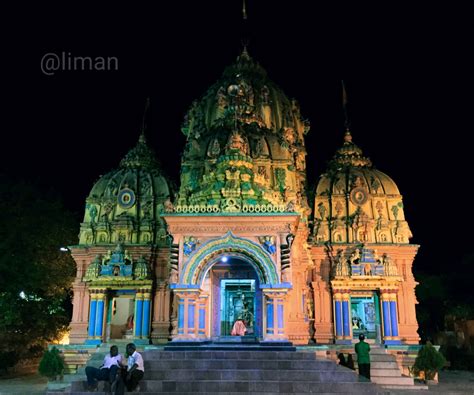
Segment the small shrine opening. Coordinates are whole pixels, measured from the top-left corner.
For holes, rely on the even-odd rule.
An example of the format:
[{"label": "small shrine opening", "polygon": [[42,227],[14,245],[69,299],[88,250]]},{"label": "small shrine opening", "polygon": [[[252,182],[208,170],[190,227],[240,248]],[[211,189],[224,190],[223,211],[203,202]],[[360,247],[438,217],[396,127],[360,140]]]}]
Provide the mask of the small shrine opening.
[{"label": "small shrine opening", "polygon": [[223,279],[221,282],[220,309],[221,331],[221,335],[226,336],[233,335],[232,330],[237,320],[241,321],[245,328],[245,335],[255,335],[255,280],[239,279]]},{"label": "small shrine opening", "polygon": [[360,334],[364,334],[366,338],[380,342],[381,336],[381,326],[379,302],[379,297],[376,291],[370,291],[351,296],[351,321],[353,337],[354,339],[358,338]]},{"label": "small shrine opening", "polygon": [[133,337],[134,311],[135,301],[135,292],[130,292],[110,291],[108,298],[108,305],[106,329],[107,339],[125,339]]}]

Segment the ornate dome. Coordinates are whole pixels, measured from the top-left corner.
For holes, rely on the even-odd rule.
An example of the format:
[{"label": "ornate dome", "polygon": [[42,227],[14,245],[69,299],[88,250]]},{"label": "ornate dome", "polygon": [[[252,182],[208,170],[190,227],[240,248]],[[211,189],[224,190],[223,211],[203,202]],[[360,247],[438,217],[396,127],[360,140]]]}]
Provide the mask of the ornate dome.
[{"label": "ornate dome", "polygon": [[[198,139],[210,133],[216,128],[220,129],[228,120],[232,126],[236,114],[239,121],[247,124],[256,123],[263,131],[283,132],[285,128],[292,128],[298,135],[293,138],[299,137],[309,131],[309,122],[301,119],[297,102],[293,99],[289,99],[278,86],[269,79],[265,70],[255,61],[249,55],[246,49],[238,56],[236,62],[225,69],[221,78],[207,90],[201,99],[194,101],[185,118],[181,131],[188,137],[194,137]],[[238,115],[234,112],[235,101],[240,101]]]},{"label": "ornate dome", "polygon": [[402,197],[395,182],[384,173],[374,168],[369,158],[365,157],[359,147],[352,142],[352,137],[348,129],[342,147],[336,151],[335,155],[329,164],[327,172],[322,175],[316,189],[314,221],[314,234],[317,242],[348,243],[408,243],[412,235],[404,216]]},{"label": "ornate dome", "polygon": [[100,178],[93,187],[86,201],[86,210],[80,233],[80,244],[116,244],[120,242],[128,244],[146,244],[163,242],[166,235],[164,224],[159,215],[163,210],[171,195],[169,183],[162,173],[158,162],[152,149],[147,145],[145,137],[142,133],[136,146],[127,153],[120,163],[119,168],[108,173]]},{"label": "ornate dome", "polygon": [[[242,211],[249,205],[266,206],[265,211],[272,204],[271,211],[279,211],[282,206],[298,211],[305,217],[309,214],[305,190],[306,177],[304,136],[309,130],[309,123],[302,119],[297,102],[288,98],[268,77],[264,69],[250,57],[245,48],[234,64],[226,68],[221,78],[209,88],[202,98],[193,103],[185,118],[182,129],[187,138],[181,171],[181,186],[176,209],[186,212],[190,205],[195,210],[196,201],[200,206],[200,211],[207,211],[206,205],[212,205],[214,210],[225,211],[229,207],[234,211]],[[244,159],[241,170],[229,164],[233,161],[229,159],[229,143],[237,134],[242,141]],[[223,183],[227,185],[225,191],[211,180],[220,174],[224,175]],[[252,198],[248,199],[240,193],[240,186],[252,191]],[[228,197],[233,197],[231,203]]]}]

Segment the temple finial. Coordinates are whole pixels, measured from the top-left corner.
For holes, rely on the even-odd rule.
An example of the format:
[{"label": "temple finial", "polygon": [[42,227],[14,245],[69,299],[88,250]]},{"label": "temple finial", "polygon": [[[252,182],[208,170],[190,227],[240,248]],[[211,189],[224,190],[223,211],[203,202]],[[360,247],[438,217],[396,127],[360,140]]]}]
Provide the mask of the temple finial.
[{"label": "temple finial", "polygon": [[246,4],[246,0],[243,0],[242,15],[243,19],[246,20],[247,20],[247,15]]},{"label": "temple finial", "polygon": [[345,132],[344,140],[345,142],[350,143],[352,142],[352,136],[349,128],[347,128]]},{"label": "temple finial", "polygon": [[149,110],[150,104],[150,100],[149,96],[146,100],[143,116],[142,122],[142,126],[140,136],[139,141],[144,143],[146,142],[145,131],[147,126],[146,123],[146,118]]},{"label": "temple finial", "polygon": [[243,59],[249,60],[250,58],[250,56],[247,49],[247,43],[243,41],[242,42],[243,48],[240,57]]},{"label": "temple finial", "polygon": [[341,80],[342,86],[342,102],[345,120],[344,124],[346,131],[346,135],[350,135],[350,123],[348,114],[347,105],[348,102],[346,89],[345,85],[344,80]]}]

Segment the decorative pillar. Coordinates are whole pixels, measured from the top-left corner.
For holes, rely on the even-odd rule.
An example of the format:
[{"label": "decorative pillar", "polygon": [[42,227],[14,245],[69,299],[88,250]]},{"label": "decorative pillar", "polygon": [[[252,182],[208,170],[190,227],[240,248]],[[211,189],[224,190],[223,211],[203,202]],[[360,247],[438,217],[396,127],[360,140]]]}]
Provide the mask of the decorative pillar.
[{"label": "decorative pillar", "polygon": [[188,297],[187,302],[188,300],[188,304],[187,325],[187,331],[188,335],[194,336],[196,334],[195,327],[195,300],[192,298]]},{"label": "decorative pillar", "polygon": [[262,289],[265,303],[265,314],[264,337],[264,341],[287,340],[284,305],[287,294],[287,290]]},{"label": "decorative pillar", "polygon": [[177,329],[177,311],[173,311],[171,306],[172,302],[170,297],[171,293],[166,282],[162,280],[157,283],[156,290],[152,295],[150,316],[151,320],[151,337],[154,343],[167,342],[169,337],[169,328],[171,323],[173,328],[172,330],[174,335]]},{"label": "decorative pillar", "polygon": [[197,317],[198,323],[198,337],[202,338],[206,338],[207,336],[207,319],[206,312],[208,297],[207,295],[201,295],[198,301],[198,313],[197,311],[198,319]]},{"label": "decorative pillar", "polygon": [[279,336],[283,336],[285,332],[284,319],[284,300],[281,296],[279,299],[278,297],[276,301],[277,315],[277,333]]},{"label": "decorative pillar", "polygon": [[343,336],[342,317],[342,295],[338,290],[333,296],[334,305],[334,309],[335,323],[336,323],[335,327],[336,341],[341,340]]},{"label": "decorative pillar", "polygon": [[398,324],[397,303],[397,294],[393,291],[389,296],[390,323],[391,325],[391,340],[384,342],[387,344],[400,344],[401,342],[399,336]]},{"label": "decorative pillar", "polygon": [[384,289],[381,293],[382,314],[383,322],[383,338],[385,343],[392,340],[392,336],[390,310],[390,292]]},{"label": "decorative pillar", "polygon": [[266,300],[266,319],[267,323],[266,328],[266,336],[273,336],[274,334],[274,301],[273,297],[267,295]]},{"label": "decorative pillar", "polygon": [[151,299],[151,295],[150,290],[145,290],[143,294],[143,318],[142,323],[141,334],[142,338],[146,338],[149,336],[150,324],[150,315]]},{"label": "decorative pillar", "polygon": [[93,338],[95,336],[96,320],[97,297],[97,294],[93,293],[91,293],[89,317],[88,334],[89,338]]},{"label": "decorative pillar", "polygon": [[352,336],[350,318],[350,310],[349,306],[350,296],[350,290],[335,289],[333,292],[334,309],[335,327],[335,340],[336,344],[350,344],[352,341]]},{"label": "decorative pillar", "polygon": [[201,300],[200,290],[193,288],[194,289],[179,290],[175,290],[175,295],[178,299],[178,333],[173,337],[173,341],[188,340],[196,340],[196,338],[202,338],[206,337],[206,302]]},{"label": "decorative pillar", "polygon": [[98,294],[97,295],[97,312],[95,330],[95,335],[94,337],[101,340],[103,334],[104,314],[105,291],[106,290],[100,290]]},{"label": "decorative pillar", "polygon": [[185,309],[185,299],[177,295],[178,299],[178,335],[183,335],[184,333],[184,329]]},{"label": "decorative pillar", "polygon": [[141,337],[142,328],[143,310],[143,299],[144,295],[140,290],[136,292],[135,300],[134,331],[134,335],[137,339]]},{"label": "decorative pillar", "polygon": [[350,311],[349,307],[350,295],[349,291],[345,291],[342,295],[342,304],[343,326],[343,336],[344,340],[347,340],[352,341],[351,327],[352,327],[350,319]]}]

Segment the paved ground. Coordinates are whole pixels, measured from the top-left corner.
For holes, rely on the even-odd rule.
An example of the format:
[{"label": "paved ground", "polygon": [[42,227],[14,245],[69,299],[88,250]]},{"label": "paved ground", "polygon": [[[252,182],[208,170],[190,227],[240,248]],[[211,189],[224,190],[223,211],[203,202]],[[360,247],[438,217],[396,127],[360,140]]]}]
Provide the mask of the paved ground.
[{"label": "paved ground", "polygon": [[[430,393],[443,393],[446,395],[469,394],[474,395],[474,372],[456,371],[446,371],[440,373],[440,384],[430,386],[428,391],[419,390],[415,391],[393,391],[394,394],[403,394],[407,395],[416,394],[420,395]],[[0,379],[0,395],[17,395],[21,394],[28,395],[44,395],[46,386],[46,379],[37,374],[9,379]]]},{"label": "paved ground", "polygon": [[0,378],[0,395],[9,395],[13,394],[17,395],[21,394],[30,395],[41,395],[45,394],[47,379],[37,374],[32,375],[24,376],[13,378],[8,379],[4,379]]}]

